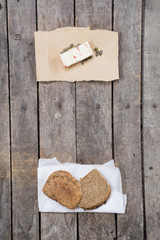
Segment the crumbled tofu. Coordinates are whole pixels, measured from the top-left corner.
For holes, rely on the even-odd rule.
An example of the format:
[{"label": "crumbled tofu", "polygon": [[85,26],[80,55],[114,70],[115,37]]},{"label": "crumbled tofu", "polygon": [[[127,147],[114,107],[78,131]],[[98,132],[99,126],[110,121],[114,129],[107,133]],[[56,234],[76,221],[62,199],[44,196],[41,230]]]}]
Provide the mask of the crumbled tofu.
[{"label": "crumbled tofu", "polygon": [[72,65],[88,58],[94,55],[93,54],[93,53],[88,42],[83,43],[85,44],[80,44],[80,45],[71,49],[66,52],[60,54],[60,57],[63,64],[66,68],[71,66]]}]

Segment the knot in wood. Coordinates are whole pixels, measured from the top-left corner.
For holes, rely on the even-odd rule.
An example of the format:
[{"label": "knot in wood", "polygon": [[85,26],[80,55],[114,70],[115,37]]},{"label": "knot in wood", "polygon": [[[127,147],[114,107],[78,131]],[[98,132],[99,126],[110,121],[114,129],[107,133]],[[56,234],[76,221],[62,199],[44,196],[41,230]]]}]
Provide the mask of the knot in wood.
[{"label": "knot in wood", "polygon": [[19,34],[15,34],[15,38],[13,39],[18,40],[22,39],[21,38],[21,35]]}]

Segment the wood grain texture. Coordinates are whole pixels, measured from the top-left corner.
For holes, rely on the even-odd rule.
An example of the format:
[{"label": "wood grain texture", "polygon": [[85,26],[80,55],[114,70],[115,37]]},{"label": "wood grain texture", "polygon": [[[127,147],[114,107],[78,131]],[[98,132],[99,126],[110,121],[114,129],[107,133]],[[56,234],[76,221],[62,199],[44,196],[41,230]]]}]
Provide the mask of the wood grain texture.
[{"label": "wood grain texture", "polygon": [[[59,82],[52,82],[50,83],[40,83],[39,95],[40,117],[40,156],[43,158],[48,158],[57,157],[58,160],[62,162],[75,162],[76,160],[75,130],[75,88],[74,84],[69,84],[66,82],[61,83]],[[76,214],[41,213],[41,239],[58,239],[56,240],[63,239],[76,239],[77,226],[76,223]]]},{"label": "wood grain texture", "polygon": [[127,211],[125,215],[118,215],[117,219],[118,229],[118,239],[122,240],[126,239],[131,240],[138,240],[143,239],[143,217],[142,194],[141,156],[140,110],[141,64],[141,1],[139,0],[134,1],[130,0],[114,0],[114,30],[119,32],[119,58],[120,80],[114,83],[114,136],[115,156],[115,160],[121,171],[123,183],[123,191],[128,194],[128,198]]},{"label": "wood grain texture", "polygon": [[41,83],[40,86],[39,96],[40,102],[39,100],[40,106],[40,152],[41,158],[48,158],[57,157],[58,160],[62,162],[76,162],[75,127],[75,88],[74,84],[69,84],[66,82],[61,83],[57,82],[52,83]]},{"label": "wood grain texture", "polygon": [[[111,133],[111,94],[109,94],[108,88],[110,88],[110,83],[98,82],[94,82],[94,84],[90,82],[83,82],[81,83],[77,83],[77,97],[76,101],[77,131],[77,162],[84,164],[102,164],[112,158]],[[113,239],[115,236],[115,218],[114,214],[105,214],[83,213],[79,213],[79,239],[87,240],[108,239]]]},{"label": "wood grain texture", "polygon": [[77,161],[82,163],[89,164],[102,164],[107,161],[112,159],[112,150],[111,141],[112,137],[111,126],[111,94],[109,94],[110,83],[100,82],[81,82],[83,83],[77,82],[76,108],[77,128]]},{"label": "wood grain texture", "polygon": [[[75,125],[75,84],[66,82],[51,82],[47,83],[39,83],[39,96],[40,118],[40,156],[46,158],[55,156],[62,162],[76,162],[76,148]],[[53,30],[59,27],[72,26],[74,22],[73,9],[73,0],[65,1],[51,0],[53,1],[38,1],[38,30]],[[42,213],[41,216],[41,236],[42,240],[57,239],[57,240],[61,239],[72,240],[77,239],[77,229],[76,214],[64,214]]]},{"label": "wood grain texture", "polygon": [[[111,159],[112,159],[112,122],[111,111],[112,113],[111,104],[111,83],[97,82],[80,82],[76,84],[76,103],[77,135],[77,162],[87,164],[101,164]],[[92,29],[98,28],[103,29],[111,29],[112,17],[112,1],[108,0],[99,1],[91,0],[76,0],[75,7],[76,5],[76,25],[79,27],[84,27],[91,26]],[[115,230],[115,218],[114,214],[94,214],[84,213],[79,215],[79,240],[101,240],[105,239],[110,240],[116,237]]]},{"label": "wood grain texture", "polygon": [[7,38],[7,33],[6,26],[7,28],[6,15],[6,5],[4,0],[0,2],[0,239],[7,240],[11,239],[11,211],[10,180],[10,140],[9,127],[10,129],[9,122],[9,103],[8,80],[8,61]]},{"label": "wood grain texture", "polygon": [[160,163],[159,159],[160,153],[160,137],[159,139],[160,131],[160,70],[159,65],[160,67],[160,30],[159,32],[160,20],[159,16],[160,8],[160,1],[156,1],[147,0],[145,3],[145,9],[144,32],[144,53],[143,86],[143,131],[144,153],[145,186],[146,219],[147,235],[147,239],[158,240],[160,235],[160,181]]},{"label": "wood grain texture", "polygon": [[34,240],[39,239],[39,222],[37,202],[37,164],[38,160],[37,123],[37,88],[35,76],[34,42],[34,32],[36,28],[35,2],[31,0],[25,1],[8,0],[9,37],[10,77],[11,105],[11,120],[12,162],[12,192],[13,226],[13,239],[19,240],[23,239]]},{"label": "wood grain texture", "polygon": [[37,1],[38,15],[38,30],[41,31],[51,31],[57,28],[71,26],[73,26],[74,22],[74,1],[72,0],[64,1],[66,0],[57,1],[59,0],[54,0],[46,1],[48,0],[41,1],[43,0],[39,0]]}]

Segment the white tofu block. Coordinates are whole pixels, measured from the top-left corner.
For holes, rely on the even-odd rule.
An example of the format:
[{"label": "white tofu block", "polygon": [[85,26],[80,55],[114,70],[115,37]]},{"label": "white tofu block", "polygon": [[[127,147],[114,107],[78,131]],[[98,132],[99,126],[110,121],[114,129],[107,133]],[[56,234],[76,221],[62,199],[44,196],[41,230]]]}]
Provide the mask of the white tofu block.
[{"label": "white tofu block", "polygon": [[88,42],[84,42],[86,43],[80,45],[76,47],[74,47],[66,52],[65,52],[61,54],[60,55],[61,60],[65,68],[69,67],[74,64],[79,62],[89,57],[93,56],[93,53]]}]

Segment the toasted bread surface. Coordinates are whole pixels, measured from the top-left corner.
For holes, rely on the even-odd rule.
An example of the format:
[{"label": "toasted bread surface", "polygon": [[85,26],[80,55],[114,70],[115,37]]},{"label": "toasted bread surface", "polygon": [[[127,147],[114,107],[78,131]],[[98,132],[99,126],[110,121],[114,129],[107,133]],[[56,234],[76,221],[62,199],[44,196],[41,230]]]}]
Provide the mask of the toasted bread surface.
[{"label": "toasted bread surface", "polygon": [[62,205],[67,207],[71,209],[74,209],[78,204],[82,196],[82,191],[80,183],[68,172],[59,170],[61,171],[59,171],[53,172],[48,178],[43,188],[43,192],[49,197],[54,200],[58,202]]}]

